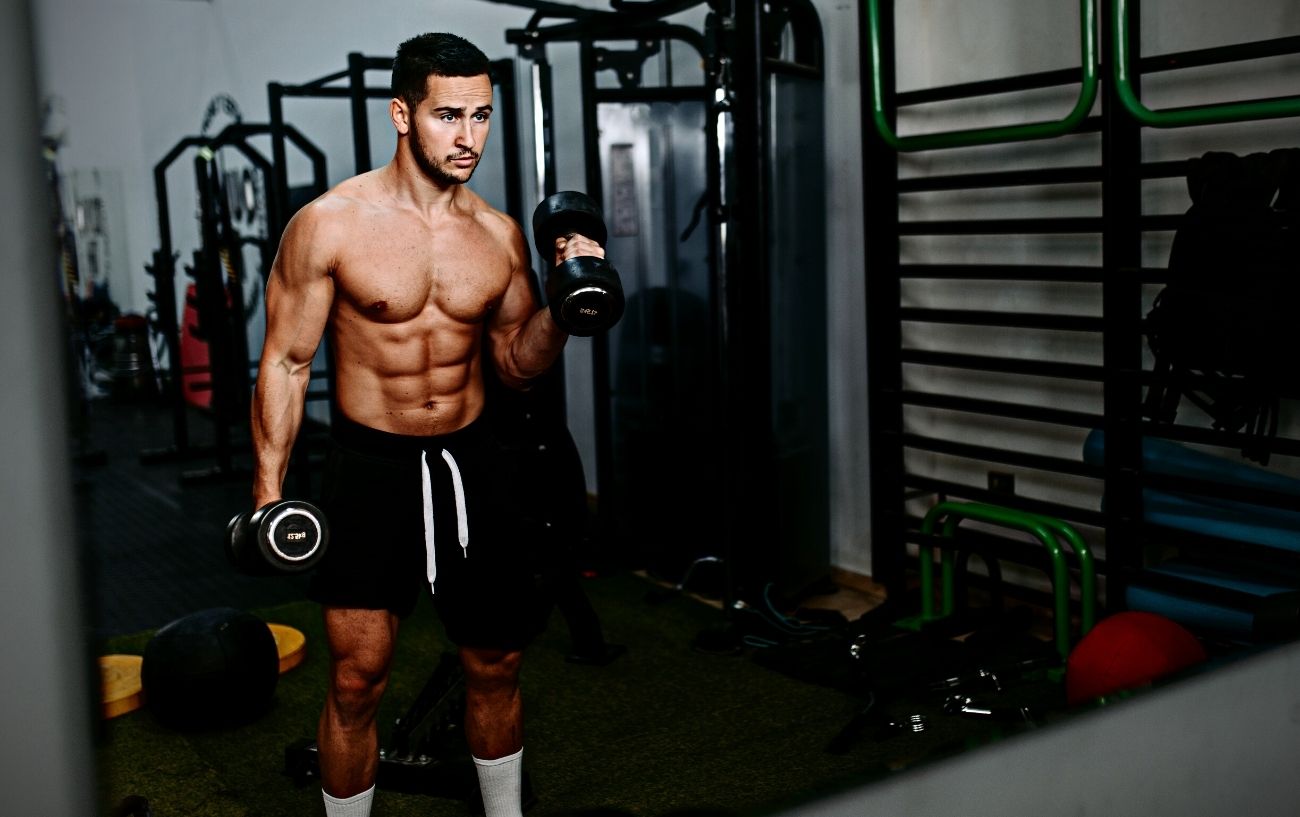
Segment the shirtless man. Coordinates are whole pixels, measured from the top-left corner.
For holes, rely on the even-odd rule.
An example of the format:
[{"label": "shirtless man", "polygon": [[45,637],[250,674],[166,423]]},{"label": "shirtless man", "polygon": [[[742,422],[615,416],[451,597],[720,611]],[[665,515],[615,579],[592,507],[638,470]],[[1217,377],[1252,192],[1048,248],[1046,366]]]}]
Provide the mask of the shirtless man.
[{"label": "shirtless man", "polygon": [[[528,249],[519,226],[465,187],[479,160],[489,128],[493,96],[488,60],[477,48],[453,34],[425,34],[403,43],[394,64],[390,115],[397,134],[396,154],[386,166],[345,181],[295,214],[283,236],[266,291],[267,328],[251,413],[255,452],[254,507],[280,499],[291,449],[301,423],[312,358],[327,329],[332,344],[337,402],[321,504],[331,528],[331,545],[312,579],[309,595],[322,604],[330,658],[330,681],[318,733],[320,770],[327,817],[369,815],[378,765],[377,709],[389,675],[399,621],[412,611],[421,592],[430,591],[448,636],[457,645],[466,678],[466,738],[474,758],[488,817],[521,814],[522,711],[518,677],[522,649],[542,626],[532,613],[527,548],[512,526],[512,472],[484,421],[484,359],[508,387],[524,388],[555,362],[568,337],[531,293]],[[604,256],[600,245],[580,235],[556,240],[556,261],[582,255]]]}]

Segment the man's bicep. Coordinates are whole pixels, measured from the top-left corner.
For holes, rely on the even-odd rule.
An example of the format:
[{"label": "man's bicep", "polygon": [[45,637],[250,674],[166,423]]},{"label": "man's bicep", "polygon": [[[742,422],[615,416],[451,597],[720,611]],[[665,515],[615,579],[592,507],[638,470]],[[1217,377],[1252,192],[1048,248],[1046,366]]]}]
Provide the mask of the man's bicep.
[{"label": "man's bicep", "polygon": [[502,221],[506,226],[505,240],[509,249],[509,254],[512,271],[509,283],[489,326],[494,344],[506,343],[515,336],[538,309],[537,288],[529,263],[531,256],[522,232],[513,221],[503,216]]},{"label": "man's bicep", "polygon": [[498,307],[493,314],[488,327],[489,355],[499,377],[507,384],[518,388],[531,377],[524,364],[529,355],[530,337],[530,323],[539,311],[531,280],[532,272],[525,267],[512,274],[511,282]]},{"label": "man's bicep", "polygon": [[511,335],[518,331],[538,309],[531,272],[527,267],[522,267],[512,274],[511,281],[495,314],[492,329],[495,334],[504,335]]},{"label": "man's bicep", "polygon": [[321,342],[332,303],[333,283],[331,278],[323,276],[314,281],[289,284],[273,276],[268,284],[266,295],[267,324],[262,358],[265,363],[282,364],[292,368],[309,364]]}]

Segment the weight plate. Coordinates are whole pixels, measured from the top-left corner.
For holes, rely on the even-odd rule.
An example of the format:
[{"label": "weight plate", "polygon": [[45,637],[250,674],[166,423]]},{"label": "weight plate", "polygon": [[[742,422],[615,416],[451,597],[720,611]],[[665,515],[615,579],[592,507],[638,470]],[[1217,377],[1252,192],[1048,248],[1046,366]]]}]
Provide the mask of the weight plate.
[{"label": "weight plate", "polygon": [[286,501],[269,509],[263,516],[258,530],[260,548],[268,563],[279,572],[294,572],[307,569],[315,565],[323,554],[328,541],[328,529],[315,509],[306,503]]}]

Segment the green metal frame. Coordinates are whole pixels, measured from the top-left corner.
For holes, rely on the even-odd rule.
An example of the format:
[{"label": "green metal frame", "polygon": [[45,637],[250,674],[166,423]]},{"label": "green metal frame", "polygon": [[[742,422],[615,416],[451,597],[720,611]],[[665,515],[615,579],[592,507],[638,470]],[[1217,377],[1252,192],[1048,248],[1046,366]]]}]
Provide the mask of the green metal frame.
[{"label": "green metal frame", "polygon": [[1112,0],[1112,36],[1114,41],[1112,74],[1118,99],[1129,114],[1144,125],[1164,128],[1256,120],[1300,115],[1300,95],[1280,99],[1218,104],[1167,110],[1153,110],[1143,105],[1134,90],[1130,74],[1130,51],[1128,19],[1128,0]]},{"label": "green metal frame", "polygon": [[[1054,604],[1054,632],[1057,649],[1063,659],[1069,656],[1070,645],[1069,590],[1069,567],[1060,542],[1065,543],[1075,554],[1079,562],[1079,582],[1081,598],[1080,637],[1090,631],[1096,620],[1096,585],[1095,564],[1090,548],[1072,527],[1056,518],[988,504],[945,501],[933,506],[922,521],[921,532],[930,537],[939,521],[944,518],[942,537],[952,538],[961,522],[969,519],[1031,534],[1043,544],[1051,557]],[[921,622],[933,621],[953,614],[955,607],[955,552],[951,549],[941,550],[942,611],[937,615],[934,609],[933,545],[922,543],[919,547],[922,605]]]},{"label": "green metal frame", "polygon": [[1090,113],[1098,93],[1097,0],[1080,0],[1080,44],[1081,78],[1080,93],[1072,110],[1062,120],[905,136],[899,136],[891,125],[884,106],[880,41],[879,0],[866,0],[868,7],[868,23],[872,92],[872,114],[875,125],[884,140],[896,150],[904,152],[1053,138],[1074,131]]}]

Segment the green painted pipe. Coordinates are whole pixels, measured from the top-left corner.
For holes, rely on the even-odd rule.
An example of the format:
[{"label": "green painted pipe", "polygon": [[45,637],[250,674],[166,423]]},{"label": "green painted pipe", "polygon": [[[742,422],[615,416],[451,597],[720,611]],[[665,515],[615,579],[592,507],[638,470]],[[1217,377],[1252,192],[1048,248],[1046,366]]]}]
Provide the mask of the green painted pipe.
[{"label": "green painted pipe", "polygon": [[1076,129],[1092,110],[1098,91],[1097,0],[1080,0],[1080,48],[1081,76],[1080,93],[1072,110],[1061,120],[905,136],[897,135],[890,123],[884,107],[880,39],[879,0],[866,0],[871,70],[872,114],[876,129],[887,143],[896,150],[905,152],[1052,138],[1066,134]]},{"label": "green painted pipe", "polygon": [[1089,546],[1074,528],[1057,518],[1039,514],[1033,514],[1042,524],[1052,529],[1075,553],[1080,565],[1079,578],[1081,599],[1080,638],[1088,633],[1096,622],[1096,583],[1095,562]]},{"label": "green painted pipe", "polygon": [[1112,0],[1112,34],[1115,58],[1112,70],[1116,93],[1122,105],[1129,114],[1144,125],[1164,128],[1267,119],[1300,115],[1300,95],[1273,100],[1262,100],[1191,107],[1172,110],[1154,110],[1147,107],[1139,100],[1133,88],[1130,73],[1130,49],[1128,19],[1128,0]]},{"label": "green painted pipe", "polygon": [[[939,519],[946,519],[942,534],[946,538],[951,538],[962,521],[970,519],[1028,533],[1036,537],[1048,551],[1052,564],[1054,632],[1057,649],[1063,660],[1068,657],[1070,646],[1069,623],[1069,569],[1058,536],[1067,542],[1080,561],[1081,617],[1081,632],[1086,634],[1095,623],[1095,567],[1090,549],[1078,533],[1059,519],[988,504],[944,501],[934,505],[922,520],[921,533],[931,536]],[[946,549],[941,553],[943,610],[937,616],[934,611],[933,546],[922,543],[919,547],[922,600],[922,622],[951,615],[954,609],[954,553]]]}]

